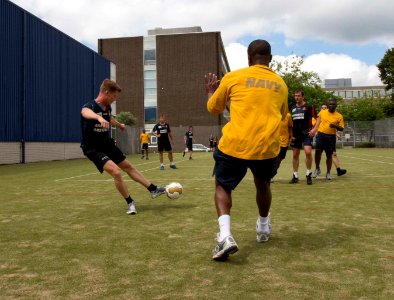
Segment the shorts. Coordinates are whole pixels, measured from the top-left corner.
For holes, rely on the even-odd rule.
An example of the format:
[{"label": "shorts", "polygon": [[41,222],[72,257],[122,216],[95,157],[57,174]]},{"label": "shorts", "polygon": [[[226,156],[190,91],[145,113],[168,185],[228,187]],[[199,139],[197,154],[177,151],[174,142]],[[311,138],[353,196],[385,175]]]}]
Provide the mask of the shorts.
[{"label": "shorts", "polygon": [[282,159],[281,160],[285,159],[287,153],[288,147],[280,147],[280,152],[278,156],[278,158]]},{"label": "shorts", "polygon": [[248,167],[253,174],[255,178],[265,181],[269,181],[276,173],[275,167],[277,158],[274,158],[262,160],[246,160],[237,158],[224,154],[220,150],[216,149],[213,156],[215,160],[214,173],[217,182],[224,188],[230,190],[234,190],[244,177],[247,172]]},{"label": "shorts", "polygon": [[190,142],[186,143],[186,146],[189,151],[193,151],[193,147],[192,143],[188,143]]},{"label": "shorts", "polygon": [[148,143],[143,143],[141,147],[141,149],[146,150],[148,150]]},{"label": "shorts", "polygon": [[303,134],[299,136],[294,136],[295,138],[296,139],[291,142],[292,149],[293,148],[301,149],[306,146],[312,146],[313,138],[314,137],[311,137],[307,134]]},{"label": "shorts", "polygon": [[119,148],[113,143],[98,147],[95,148],[83,149],[83,152],[86,157],[94,163],[97,168],[100,172],[101,173],[103,173],[105,163],[110,160],[114,162],[116,164],[118,164],[125,160],[125,156]]},{"label": "shorts", "polygon": [[170,143],[169,140],[160,141],[159,139],[158,144],[158,151],[161,152],[165,151],[168,152],[172,151],[172,148]]},{"label": "shorts", "polygon": [[316,144],[315,148],[318,150],[323,150],[327,153],[325,154],[332,154],[336,149],[336,135],[331,135],[318,132],[317,136],[316,137]]}]

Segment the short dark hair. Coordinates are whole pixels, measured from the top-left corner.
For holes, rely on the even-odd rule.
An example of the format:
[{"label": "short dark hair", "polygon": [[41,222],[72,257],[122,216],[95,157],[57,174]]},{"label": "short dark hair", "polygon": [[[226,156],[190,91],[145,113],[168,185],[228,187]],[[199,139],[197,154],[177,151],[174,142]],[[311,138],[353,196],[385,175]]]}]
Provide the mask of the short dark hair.
[{"label": "short dark hair", "polygon": [[250,57],[259,56],[270,56],[271,54],[271,45],[265,40],[258,39],[251,42],[248,47],[247,52]]},{"label": "short dark hair", "polygon": [[293,93],[295,94],[300,93],[303,97],[304,95],[304,91],[302,90],[297,90]]}]

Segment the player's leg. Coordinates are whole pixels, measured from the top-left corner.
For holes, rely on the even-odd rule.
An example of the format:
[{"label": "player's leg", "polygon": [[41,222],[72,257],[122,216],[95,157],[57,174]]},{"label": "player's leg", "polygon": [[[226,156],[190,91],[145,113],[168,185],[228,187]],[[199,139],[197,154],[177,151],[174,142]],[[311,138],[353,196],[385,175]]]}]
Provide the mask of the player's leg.
[{"label": "player's leg", "polygon": [[332,152],[330,150],[326,150],[326,166],[327,170],[326,177],[327,180],[331,180],[332,178],[330,172],[331,172],[332,162]]},{"label": "player's leg", "polygon": [[121,195],[125,198],[129,197],[130,196],[127,185],[125,183],[122,176],[122,171],[120,167],[111,160],[110,160],[106,162],[103,169],[113,177],[115,186]]},{"label": "player's leg", "polygon": [[145,148],[146,158],[147,161],[149,158],[149,148],[148,143]]},{"label": "player's leg", "polygon": [[256,224],[256,231],[257,235],[256,238],[257,242],[267,242],[269,239],[271,231],[271,227],[269,215],[270,206],[271,206],[272,197],[270,185],[270,179],[276,172],[276,168],[277,158],[276,158],[259,161],[255,161],[250,163],[249,167],[253,173],[256,190],[256,202],[258,207],[259,215]]},{"label": "player's leg", "polygon": [[170,162],[170,168],[175,169],[176,169],[176,165],[174,163],[172,148],[170,142],[168,142],[168,144],[166,146],[165,150],[166,150],[168,154],[168,158]]},{"label": "player's leg", "polygon": [[289,183],[294,184],[294,183],[298,183],[299,179],[298,173],[299,163],[299,158],[301,146],[298,142],[297,144],[297,140],[295,140],[293,146],[293,155],[292,162],[293,170],[293,174],[292,178]]},{"label": "player's leg", "polygon": [[337,153],[335,152],[333,152],[332,157],[332,161],[336,169],[337,167],[337,169],[340,168],[340,164],[339,160],[337,156]]},{"label": "player's leg", "polygon": [[157,186],[151,183],[148,179],[144,177],[142,173],[133,166],[130,162],[125,159],[120,163],[118,164],[119,168],[120,168],[127,173],[130,178],[144,186],[151,194],[151,198],[155,198],[165,193],[165,187],[163,187]]},{"label": "player's leg", "polygon": [[238,251],[238,247],[231,233],[230,218],[230,213],[232,205],[232,190],[235,188],[245,175],[247,170],[246,166],[243,166],[238,159],[229,156],[219,151],[214,152],[215,165],[214,169],[215,179],[215,195],[214,197],[220,231],[217,236],[217,243],[212,254],[214,260],[223,260],[227,259],[228,255]]},{"label": "player's leg", "polygon": [[193,150],[192,143],[189,143],[187,147],[189,154],[190,152],[189,156],[189,160],[193,159],[192,158]]},{"label": "player's leg", "polygon": [[129,161],[125,159],[120,163],[118,164],[119,168],[120,168],[127,173],[130,178],[147,188],[150,186],[151,182],[148,180],[133,166],[132,165]]}]

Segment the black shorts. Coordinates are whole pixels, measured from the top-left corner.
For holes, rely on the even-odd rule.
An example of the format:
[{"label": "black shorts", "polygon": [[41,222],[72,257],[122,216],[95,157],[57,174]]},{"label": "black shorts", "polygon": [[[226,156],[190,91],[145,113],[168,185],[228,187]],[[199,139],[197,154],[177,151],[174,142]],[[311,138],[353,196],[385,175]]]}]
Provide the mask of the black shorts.
[{"label": "black shorts", "polygon": [[159,139],[158,144],[158,151],[161,152],[165,151],[169,152],[172,151],[171,143],[167,140],[161,141]]},{"label": "black shorts", "polygon": [[246,160],[237,158],[224,154],[220,150],[216,149],[214,153],[215,164],[214,169],[214,174],[217,182],[223,187],[230,190],[234,190],[238,184],[239,184],[246,174],[249,167],[254,176],[258,179],[269,182],[270,180],[276,173],[275,167],[277,158],[273,158],[264,160]]},{"label": "black shorts", "polygon": [[125,156],[122,152],[114,143],[111,143],[104,146],[100,146],[95,148],[83,149],[83,151],[84,155],[88,157],[95,165],[100,172],[101,173],[103,173],[105,163],[110,160],[114,162],[116,164],[118,164],[125,160]]},{"label": "black shorts", "polygon": [[292,148],[302,149],[303,147],[308,146],[312,146],[313,138],[314,137],[310,137],[307,133],[305,134],[297,135],[293,136],[296,138],[291,143]]},{"label": "black shorts", "polygon": [[192,143],[188,142],[187,144],[186,142],[186,146],[189,151],[193,151],[193,148]]},{"label": "black shorts", "polygon": [[323,150],[327,153],[325,154],[332,154],[336,149],[336,135],[325,134],[320,132],[319,131],[316,137],[316,144],[315,148],[318,150]]},{"label": "black shorts", "polygon": [[283,159],[281,160],[285,159],[287,153],[288,147],[280,147],[280,152],[278,156],[278,158]]},{"label": "black shorts", "polygon": [[148,143],[143,143],[141,147],[141,149],[146,150],[148,150]]}]

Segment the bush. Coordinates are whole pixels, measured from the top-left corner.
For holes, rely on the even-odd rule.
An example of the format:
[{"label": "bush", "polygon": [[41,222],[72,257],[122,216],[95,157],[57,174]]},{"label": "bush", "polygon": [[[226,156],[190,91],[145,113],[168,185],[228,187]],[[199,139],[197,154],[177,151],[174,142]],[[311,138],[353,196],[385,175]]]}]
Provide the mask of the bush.
[{"label": "bush", "polygon": [[116,116],[116,120],[121,123],[123,123],[126,125],[132,126],[136,124],[137,122],[137,118],[130,112],[121,112]]},{"label": "bush", "polygon": [[374,142],[364,142],[366,143],[362,143],[358,145],[356,145],[356,148],[375,148],[376,146]]}]

